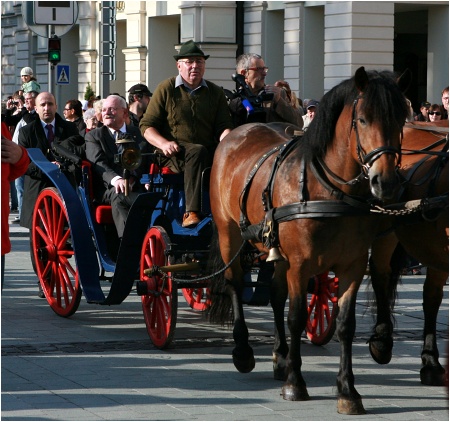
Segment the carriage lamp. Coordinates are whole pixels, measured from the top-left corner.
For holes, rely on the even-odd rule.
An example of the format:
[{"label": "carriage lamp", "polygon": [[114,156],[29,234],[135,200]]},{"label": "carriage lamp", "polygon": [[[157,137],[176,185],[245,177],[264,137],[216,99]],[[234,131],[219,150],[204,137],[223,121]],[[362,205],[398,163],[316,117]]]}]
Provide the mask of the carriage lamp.
[{"label": "carriage lamp", "polygon": [[133,138],[129,134],[123,133],[118,136],[116,143],[117,147],[120,152],[114,156],[114,162],[121,165],[123,168],[123,177],[125,181],[125,196],[128,196],[129,190],[129,179],[132,171],[136,170],[141,164],[142,160],[142,156],[139,148],[136,144]]}]

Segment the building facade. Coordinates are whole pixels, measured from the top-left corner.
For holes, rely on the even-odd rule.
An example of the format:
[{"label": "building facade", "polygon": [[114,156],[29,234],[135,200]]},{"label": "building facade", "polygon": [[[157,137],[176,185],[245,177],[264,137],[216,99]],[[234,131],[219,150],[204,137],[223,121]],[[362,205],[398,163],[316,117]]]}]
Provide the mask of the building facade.
[{"label": "building facade", "polygon": [[[407,94],[416,109],[422,100],[439,103],[442,89],[448,85],[449,65],[449,3],[445,1],[413,1],[409,2],[371,1],[120,1],[113,2],[77,1],[78,16],[74,25],[52,27],[39,25],[24,20],[24,3],[34,2],[2,1],[2,101],[20,87],[20,68],[31,66],[43,90],[55,92],[60,112],[66,100],[76,98],[83,99],[88,81],[96,94],[105,97],[111,92],[127,96],[127,90],[136,83],[145,83],[153,91],[160,81],[177,73],[173,56],[181,43],[190,39],[197,41],[209,57],[205,77],[228,89],[236,88],[231,76],[235,71],[235,59],[241,52],[252,52],[261,54],[270,70],[266,79],[269,84],[284,78],[300,98],[319,98],[326,92],[344,79],[350,78],[358,67],[363,66],[367,69],[404,71],[407,67],[413,71],[413,82]],[[62,41],[62,58],[59,68],[52,69],[47,60],[47,35],[53,28]],[[61,65],[69,71],[63,83],[59,83]]]}]

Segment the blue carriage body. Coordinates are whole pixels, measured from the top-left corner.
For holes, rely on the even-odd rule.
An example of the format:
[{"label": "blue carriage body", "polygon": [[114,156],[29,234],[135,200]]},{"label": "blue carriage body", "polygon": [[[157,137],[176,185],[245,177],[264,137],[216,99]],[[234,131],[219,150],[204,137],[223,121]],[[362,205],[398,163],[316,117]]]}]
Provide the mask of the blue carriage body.
[{"label": "blue carriage body", "polygon": [[[58,166],[48,161],[40,149],[29,149],[29,155],[34,164],[47,176],[58,191],[65,206],[67,212],[80,285],[87,302],[108,305],[119,304],[129,295],[139,270],[140,252],[145,235],[149,227],[156,225],[164,227],[177,241],[178,246],[185,249],[195,247],[206,248],[211,228],[211,216],[209,215],[194,228],[183,228],[181,224],[184,208],[183,175],[172,175],[150,174],[141,181],[152,184],[151,192],[141,194],[131,207],[116,261],[112,258],[108,251],[107,242],[103,228],[95,219],[95,214],[90,196],[89,187],[91,174],[88,166],[82,166],[82,183],[75,190]],[[100,283],[104,272],[113,274],[109,293],[105,296]],[[207,205],[205,209],[209,210],[209,202],[206,198]]]}]

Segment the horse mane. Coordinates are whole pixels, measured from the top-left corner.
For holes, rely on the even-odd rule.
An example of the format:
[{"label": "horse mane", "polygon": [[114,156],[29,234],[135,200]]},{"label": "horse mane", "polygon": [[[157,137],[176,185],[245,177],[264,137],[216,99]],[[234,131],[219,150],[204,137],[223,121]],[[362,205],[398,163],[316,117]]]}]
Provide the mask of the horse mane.
[{"label": "horse mane", "polygon": [[[362,110],[368,123],[380,122],[385,138],[388,139],[393,127],[402,127],[406,120],[409,110],[405,97],[398,85],[396,76],[393,72],[385,71],[367,71],[369,81],[363,92]],[[304,135],[301,149],[305,156],[307,161],[311,161],[315,157],[324,155],[333,138],[339,117],[346,106],[351,106],[360,93],[355,83],[355,77],[344,81],[334,87],[323,96],[317,109],[316,115]]]}]

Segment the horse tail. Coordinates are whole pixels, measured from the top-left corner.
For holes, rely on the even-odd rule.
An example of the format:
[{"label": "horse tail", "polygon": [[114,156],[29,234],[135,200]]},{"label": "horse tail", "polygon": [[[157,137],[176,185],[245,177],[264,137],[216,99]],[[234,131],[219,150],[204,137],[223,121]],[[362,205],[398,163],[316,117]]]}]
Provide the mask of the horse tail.
[{"label": "horse tail", "polygon": [[218,323],[224,325],[232,323],[233,317],[232,304],[230,295],[227,292],[229,286],[225,278],[223,269],[225,268],[225,264],[222,258],[220,250],[218,233],[216,225],[213,222],[213,232],[209,252],[208,273],[214,274],[213,275],[210,280],[209,285],[211,304],[206,313],[208,320],[212,323]]}]

